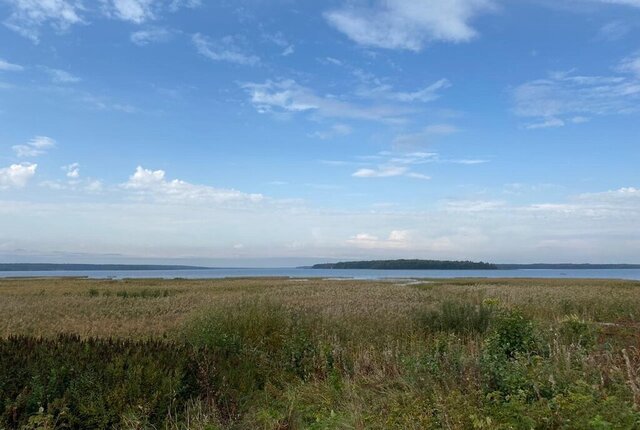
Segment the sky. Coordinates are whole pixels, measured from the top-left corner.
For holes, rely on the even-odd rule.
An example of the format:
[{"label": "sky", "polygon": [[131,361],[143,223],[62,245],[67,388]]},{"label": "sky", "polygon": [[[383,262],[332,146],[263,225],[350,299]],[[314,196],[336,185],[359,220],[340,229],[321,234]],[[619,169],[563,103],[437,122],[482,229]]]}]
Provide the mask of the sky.
[{"label": "sky", "polygon": [[571,262],[640,263],[640,0],[326,0],[0,0],[0,259],[6,261],[101,262],[141,261],[275,265],[367,258],[465,259],[498,262]]}]

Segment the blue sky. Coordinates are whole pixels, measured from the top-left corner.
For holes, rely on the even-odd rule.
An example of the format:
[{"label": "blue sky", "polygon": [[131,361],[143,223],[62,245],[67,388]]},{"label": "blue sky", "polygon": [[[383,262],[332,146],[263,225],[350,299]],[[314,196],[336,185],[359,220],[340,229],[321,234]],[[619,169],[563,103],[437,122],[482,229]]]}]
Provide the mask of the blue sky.
[{"label": "blue sky", "polygon": [[338,1],[248,0],[244,1],[166,0],[0,0],[0,254],[5,260],[36,261],[163,261],[283,263],[331,259],[408,257],[487,260],[502,262],[638,262],[640,247],[640,0],[505,0]]}]

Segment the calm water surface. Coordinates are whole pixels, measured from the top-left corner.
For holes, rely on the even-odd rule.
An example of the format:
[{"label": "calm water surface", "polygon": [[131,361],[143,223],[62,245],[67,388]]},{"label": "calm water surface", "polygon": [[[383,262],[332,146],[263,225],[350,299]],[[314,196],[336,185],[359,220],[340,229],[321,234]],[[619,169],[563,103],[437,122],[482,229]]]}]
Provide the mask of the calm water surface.
[{"label": "calm water surface", "polygon": [[493,278],[584,278],[640,280],[640,269],[603,269],[567,270],[545,269],[507,270],[489,270],[485,271],[467,270],[370,270],[366,269],[348,270],[321,269],[279,268],[222,268],[220,269],[186,270],[117,271],[106,270],[102,271],[34,271],[0,272],[0,277],[49,277],[72,276],[95,278],[162,278],[166,279],[183,278],[193,279],[239,277],[282,277],[305,278],[340,278],[363,279],[411,278],[465,278],[470,277]]}]

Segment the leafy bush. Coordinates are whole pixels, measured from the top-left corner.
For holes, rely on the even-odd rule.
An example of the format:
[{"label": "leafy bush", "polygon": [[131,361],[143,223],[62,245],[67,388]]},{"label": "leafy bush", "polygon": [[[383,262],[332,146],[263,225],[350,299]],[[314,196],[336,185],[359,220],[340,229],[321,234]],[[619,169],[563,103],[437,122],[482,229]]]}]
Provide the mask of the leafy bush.
[{"label": "leafy bush", "polygon": [[535,352],[538,347],[538,340],[535,331],[533,321],[526,317],[518,309],[504,309],[497,313],[492,323],[491,331],[485,343],[485,349],[486,353],[497,358],[504,358],[513,359],[519,354],[527,354]]},{"label": "leafy bush", "polygon": [[177,414],[189,398],[202,396],[203,390],[191,372],[196,366],[196,356],[191,348],[175,344],[156,341],[125,341],[89,339],[83,340],[75,336],[62,335],[55,339],[43,339],[28,337],[11,337],[0,341],[0,427],[14,428],[48,422],[55,423],[55,427],[78,428],[111,428],[121,423],[124,416],[134,414],[142,418],[146,426],[162,424],[169,413]]}]

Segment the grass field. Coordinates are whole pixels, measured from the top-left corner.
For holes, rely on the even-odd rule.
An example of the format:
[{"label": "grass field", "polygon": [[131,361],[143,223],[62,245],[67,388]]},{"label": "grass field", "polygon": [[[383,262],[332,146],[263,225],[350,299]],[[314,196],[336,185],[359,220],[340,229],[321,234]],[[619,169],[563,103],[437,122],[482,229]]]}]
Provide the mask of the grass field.
[{"label": "grass field", "polygon": [[597,280],[473,279],[409,281],[370,281],[268,278],[264,279],[180,280],[7,279],[0,282],[0,428],[46,429],[51,428],[287,429],[447,428],[452,429],[640,429],[640,282]]}]

